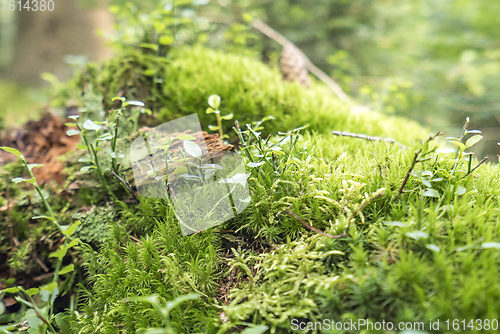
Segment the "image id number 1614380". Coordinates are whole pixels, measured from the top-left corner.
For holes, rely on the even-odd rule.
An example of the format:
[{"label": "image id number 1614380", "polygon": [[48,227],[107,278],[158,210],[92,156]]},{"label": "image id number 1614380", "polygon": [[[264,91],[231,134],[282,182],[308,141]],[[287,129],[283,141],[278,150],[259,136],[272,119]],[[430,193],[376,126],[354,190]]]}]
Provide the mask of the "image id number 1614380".
[{"label": "image id number 1614380", "polygon": [[0,10],[7,11],[53,11],[55,7],[55,4],[53,0],[0,0]]}]

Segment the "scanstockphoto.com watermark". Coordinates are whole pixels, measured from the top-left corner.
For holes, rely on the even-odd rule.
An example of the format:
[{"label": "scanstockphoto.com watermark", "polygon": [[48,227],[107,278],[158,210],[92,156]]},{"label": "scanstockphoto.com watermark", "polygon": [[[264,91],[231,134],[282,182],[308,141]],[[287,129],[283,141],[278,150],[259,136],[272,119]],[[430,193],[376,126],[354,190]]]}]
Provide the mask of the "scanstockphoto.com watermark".
[{"label": "scanstockphoto.com watermark", "polygon": [[331,319],[326,319],[314,322],[295,319],[291,319],[291,331],[316,331],[339,330],[351,331],[372,330],[383,331],[421,331],[421,332],[442,330],[451,331],[479,331],[484,330],[488,331],[492,330],[496,331],[499,327],[498,319],[460,319],[434,320],[430,319],[428,323],[420,322],[388,322],[384,320],[380,321],[374,321],[367,319],[363,319],[339,321]]},{"label": "scanstockphoto.com watermark", "polygon": [[244,158],[234,152],[216,151],[210,151],[204,137],[197,114],[192,114],[163,124],[143,133],[130,146],[130,157],[136,186],[138,191],[143,197],[171,199],[184,236],[202,231],[220,224],[238,215],[249,205],[250,197],[247,181],[249,175],[246,171]]}]

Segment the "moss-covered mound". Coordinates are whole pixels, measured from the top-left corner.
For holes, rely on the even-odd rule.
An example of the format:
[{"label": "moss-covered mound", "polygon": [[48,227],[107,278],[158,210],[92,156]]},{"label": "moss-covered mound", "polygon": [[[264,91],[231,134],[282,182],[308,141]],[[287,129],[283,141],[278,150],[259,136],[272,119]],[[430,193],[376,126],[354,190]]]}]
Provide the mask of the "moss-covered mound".
[{"label": "moss-covered mound", "polygon": [[[222,114],[232,112],[242,125],[272,114],[276,119],[265,123],[265,131],[274,135],[266,142],[267,136],[256,136],[244,152],[255,162],[248,167],[251,202],[244,212],[223,224],[202,232],[183,237],[170,201],[140,198],[140,202],[115,202],[106,216],[115,220],[106,231],[106,241],[97,247],[82,246],[80,255],[87,279],[76,312],[67,311],[73,333],[218,333],[241,332],[249,333],[331,332],[331,321],[357,322],[359,318],[393,323],[394,333],[401,322],[422,322],[429,331],[429,321],[440,321],[438,332],[452,332],[453,319],[475,320],[474,327],[489,330],[496,327],[493,321],[500,311],[500,183],[498,166],[486,163],[473,170],[476,162],[464,156],[434,152],[432,142],[417,142],[417,138],[425,139],[429,134],[414,122],[374,113],[352,114],[323,85],[315,84],[310,90],[282,81],[278,72],[254,60],[200,48],[174,50],[168,59],[161,60],[139,53],[130,53],[100,66],[90,65],[64,94],[78,97],[82,86],[104,96],[105,108],[110,107],[112,97],[120,91],[129,99],[145,100],[157,114],[159,123],[197,112],[204,128],[215,121],[212,115],[205,115],[208,95],[215,94],[222,96]],[[331,129],[394,138],[409,146],[331,135]],[[311,127],[297,136],[276,134],[303,125]],[[106,160],[102,160],[102,170],[108,168]]]},{"label": "moss-covered mound", "polygon": [[[139,52],[126,54],[99,66],[91,65],[85,72],[85,85],[80,77],[75,83],[77,87],[87,86],[103,96],[107,108],[111,107],[113,97],[120,93],[130,99],[145,101],[152,110],[158,110],[157,116],[160,123],[190,114],[197,113],[204,129],[208,129],[208,124],[216,124],[214,115],[206,115],[207,99],[211,94],[219,94],[222,99],[221,110],[223,114],[233,113],[236,120],[243,124],[254,122],[270,114],[277,119],[266,127],[267,133],[284,132],[307,124],[313,132],[327,133],[333,130],[351,131],[394,138],[405,143],[428,135],[413,121],[384,116],[376,113],[353,114],[340,102],[330,90],[321,83],[314,83],[312,89],[307,89],[295,83],[284,82],[279,71],[253,59],[204,48],[203,47],[174,49],[169,57],[159,61],[153,57]],[[224,122],[224,133],[231,133],[232,122]]]}]

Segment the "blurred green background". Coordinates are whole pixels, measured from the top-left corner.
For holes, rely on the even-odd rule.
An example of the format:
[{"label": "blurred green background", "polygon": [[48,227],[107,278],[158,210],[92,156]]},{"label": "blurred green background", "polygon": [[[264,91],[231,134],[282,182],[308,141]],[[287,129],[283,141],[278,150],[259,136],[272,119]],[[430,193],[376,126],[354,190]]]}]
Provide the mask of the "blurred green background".
[{"label": "blurred green background", "polygon": [[[56,85],[67,79],[86,61],[99,61],[110,57],[131,44],[148,42],[150,31],[164,25],[169,29],[178,29],[177,41],[182,40],[184,44],[204,44],[231,52],[243,53],[276,67],[281,51],[281,46],[252,28],[249,23],[252,18],[259,18],[293,42],[319,67],[337,81],[348,94],[359,103],[379,112],[405,116],[437,130],[445,130],[451,135],[457,135],[467,116],[471,119],[470,128],[482,129],[485,140],[475,153],[492,157],[500,152],[500,63],[500,1],[482,0],[207,0],[145,1],[65,0],[57,3],[53,12],[0,11],[0,116],[4,125],[17,124],[34,117],[49,104],[49,82]],[[177,13],[191,29],[188,33],[161,15],[161,8],[179,8]],[[40,77],[44,71],[55,75],[44,75],[45,81]],[[131,21],[136,28],[129,30]]]}]

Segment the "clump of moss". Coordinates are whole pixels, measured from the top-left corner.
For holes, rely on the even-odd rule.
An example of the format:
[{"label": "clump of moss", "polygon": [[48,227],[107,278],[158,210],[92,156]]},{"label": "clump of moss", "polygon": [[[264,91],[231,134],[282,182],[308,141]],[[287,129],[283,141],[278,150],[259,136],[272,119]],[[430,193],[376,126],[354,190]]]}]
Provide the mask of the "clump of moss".
[{"label": "clump of moss", "polygon": [[[241,56],[199,47],[187,47],[173,50],[168,56],[159,61],[153,56],[136,51],[129,51],[125,54],[100,65],[91,64],[61,92],[60,96],[80,98],[82,89],[91,89],[104,97],[105,110],[112,107],[112,98],[121,93],[129,99],[144,101],[154,112],[160,123],[193,113],[198,114],[204,130],[214,121],[210,115],[206,115],[207,99],[211,94],[219,94],[222,99],[221,110],[232,113],[241,124],[251,123],[270,114],[277,119],[265,128],[268,134],[285,131],[308,124],[311,130],[321,133],[327,133],[333,130],[351,131],[394,138],[405,143],[409,143],[416,138],[423,137],[428,133],[416,123],[371,112],[360,114],[351,113],[322,83],[314,83],[312,89],[307,89],[295,83],[284,82],[279,72],[256,60]],[[154,77],[149,69],[154,63],[157,83],[153,84]],[[231,133],[231,124],[225,124],[224,133]]]}]

